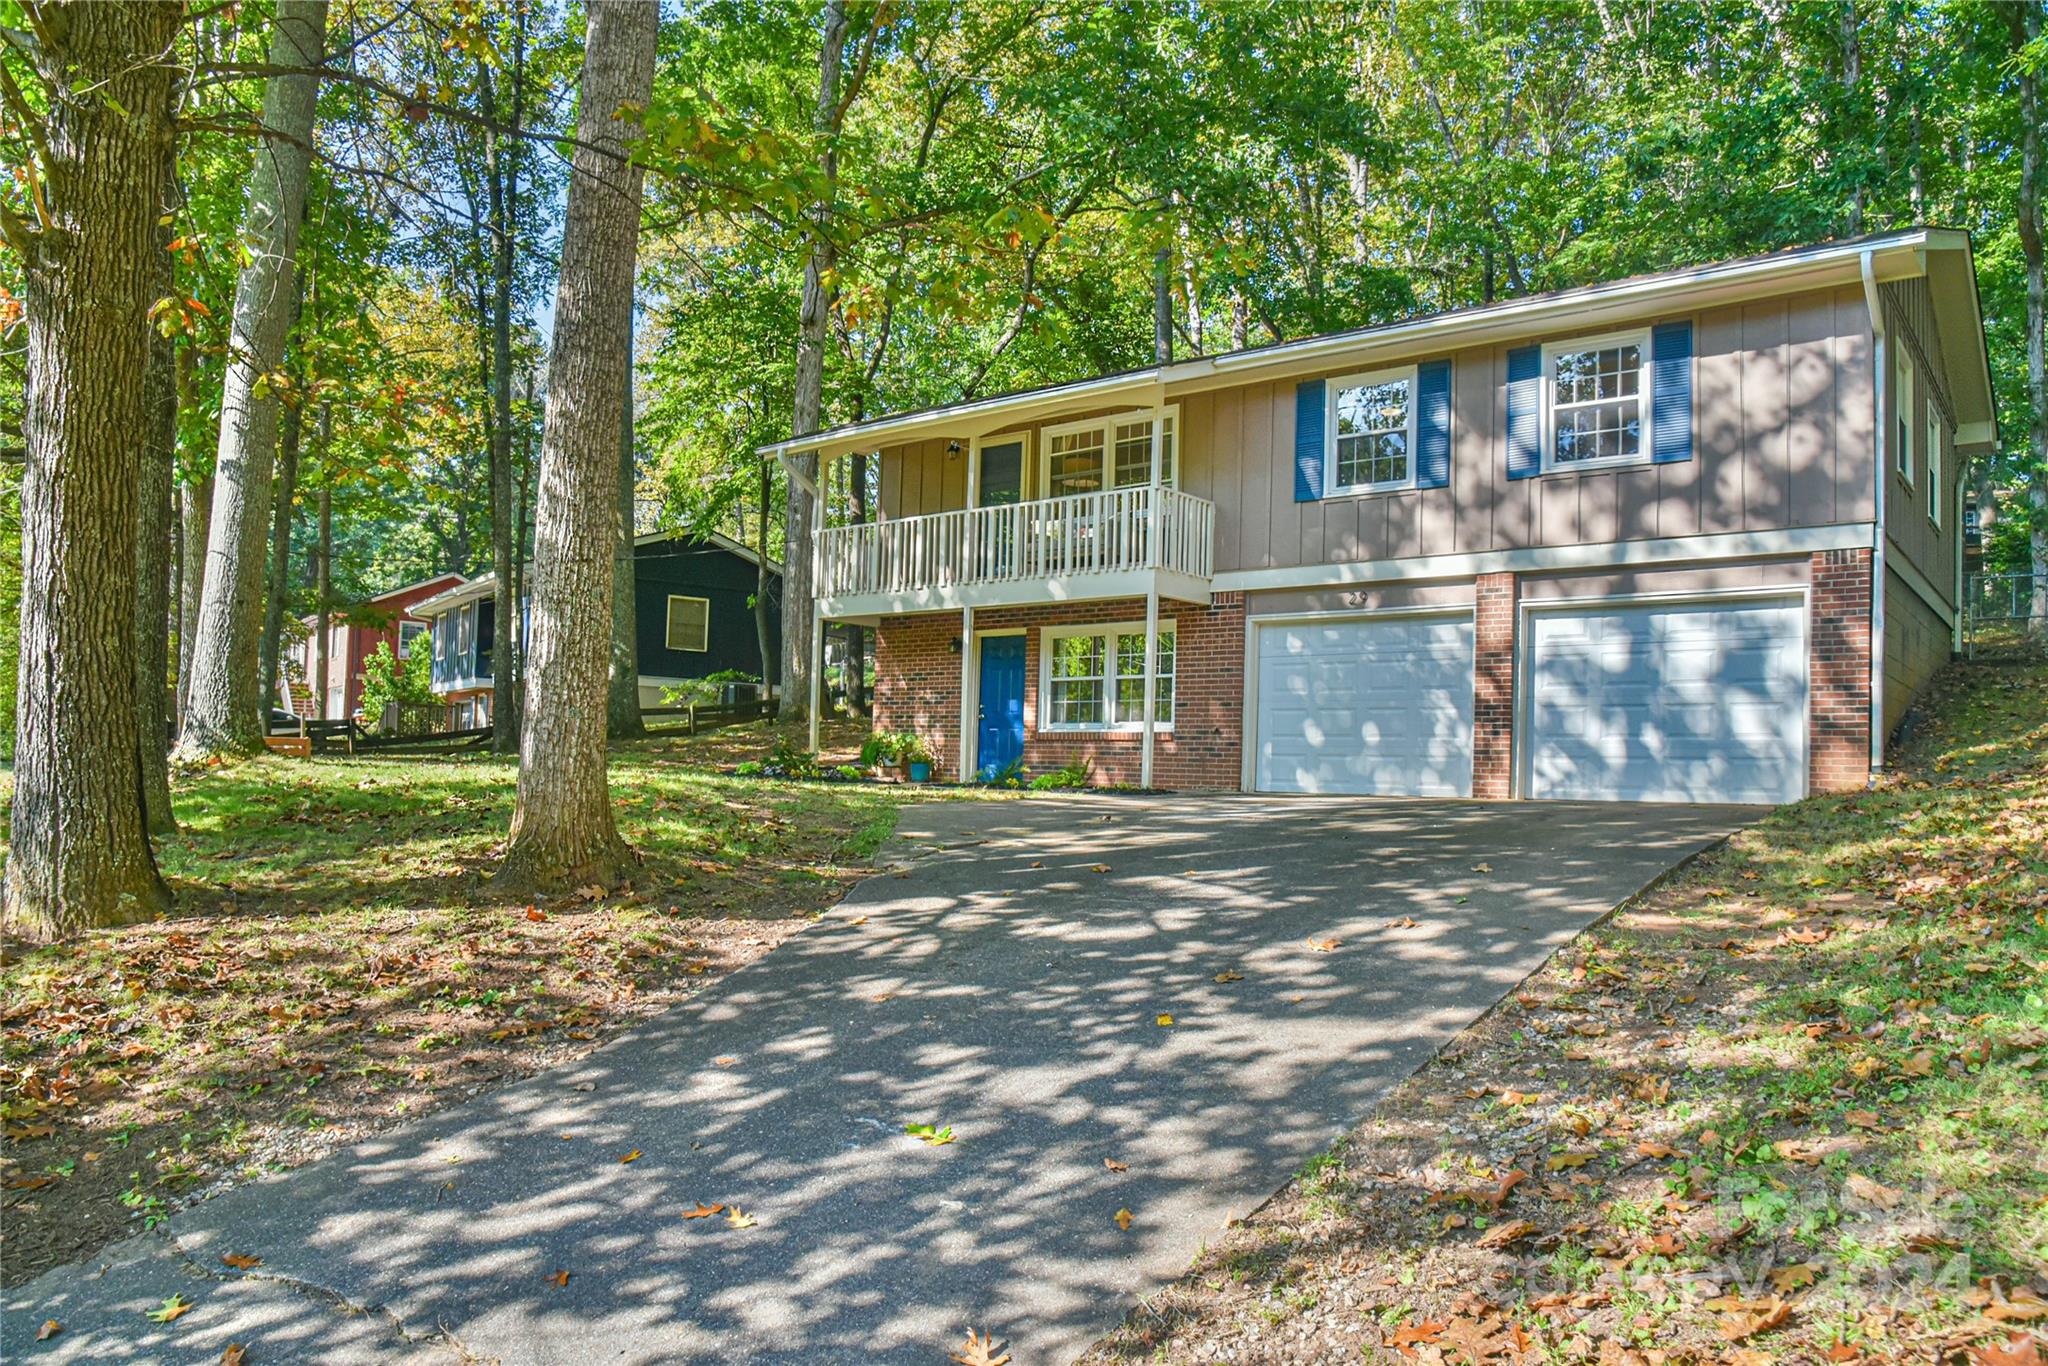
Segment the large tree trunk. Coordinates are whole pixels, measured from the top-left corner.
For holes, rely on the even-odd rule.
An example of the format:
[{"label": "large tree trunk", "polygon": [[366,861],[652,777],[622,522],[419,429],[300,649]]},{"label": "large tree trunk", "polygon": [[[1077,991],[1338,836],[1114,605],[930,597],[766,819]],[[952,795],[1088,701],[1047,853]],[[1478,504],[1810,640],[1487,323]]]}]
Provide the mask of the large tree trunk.
[{"label": "large tree trunk", "polygon": [[26,280],[25,463],[20,494],[23,544],[15,785],[0,925],[39,939],[151,918],[171,904],[144,830],[135,685],[137,478],[136,433],[145,431],[144,393],[151,356],[147,312],[152,300],[170,123],[171,50],[182,13],[177,3],[101,2],[39,5],[37,68],[48,97],[40,191],[43,228],[31,234],[10,217],[8,238],[23,254]]},{"label": "large tree trunk", "polygon": [[[2048,281],[2044,281],[2044,232],[2042,194],[2043,160],[2042,110],[2038,76],[2020,62],[2020,111],[2022,130],[2022,165],[2017,217],[2026,271],[2027,325],[2026,353],[2030,420],[2028,436],[2029,464],[2030,555],[2033,577],[2030,610],[2035,632],[2048,639],[2048,353]],[[2026,0],[2009,13],[2016,49],[2039,40],[2043,25],[2041,0]]]},{"label": "large tree trunk", "polygon": [[[192,686],[178,753],[188,761],[263,748],[259,649],[273,463],[276,458],[279,400],[265,378],[279,369],[295,298],[296,251],[306,195],[318,78],[296,74],[268,78],[261,121],[268,135],[259,142],[242,230],[251,257],[237,281],[218,448],[213,526],[194,651]],[[273,65],[300,68],[321,64],[328,0],[278,0],[270,58]]]},{"label": "large tree trunk", "polygon": [[633,390],[630,358],[632,335],[628,330],[629,361],[619,447],[618,513],[613,575],[611,647],[607,701],[607,730],[612,738],[634,738],[646,733],[639,702],[635,554],[634,546],[636,518]]},{"label": "large tree trunk", "polygon": [[[844,110],[839,93],[848,21],[844,0],[826,0],[822,32],[819,93],[812,126],[821,140],[820,166],[821,194],[808,213],[807,259],[801,300],[793,411],[793,436],[804,436],[820,430],[829,299],[828,280],[836,269],[836,245],[827,228],[836,190],[836,141]],[[790,458],[794,475],[786,498],[784,564],[781,606],[783,620],[780,717],[790,721],[808,718],[812,663],[810,656],[815,587],[812,581],[812,546],[820,510],[815,497],[802,490],[804,480],[816,486],[820,464],[814,452]]]},{"label": "large tree trunk", "polygon": [[[777,696],[779,662],[773,646],[771,599],[775,580],[770,570],[769,539],[773,490],[773,469],[767,461],[759,464],[759,506],[757,512],[757,581],[753,604],[761,667],[762,697]],[[786,597],[781,601],[786,611]]]},{"label": "large tree trunk", "polygon": [[[171,546],[174,524],[174,472],[178,403],[177,350],[170,335],[152,328],[144,402],[146,429],[142,446],[137,533],[135,685],[145,827],[154,834],[176,830],[168,779],[170,705],[169,640],[171,609]],[[175,288],[175,257],[166,249],[173,238],[168,204],[157,229],[156,278],[152,292],[161,299]],[[168,202],[175,179],[175,151],[167,141],[163,167],[165,197]],[[166,105],[166,117],[175,114],[175,92]]]},{"label": "large tree trunk", "polygon": [[[204,569],[209,553],[214,481],[210,474],[201,480],[180,486],[181,528],[181,552],[178,613],[179,648],[176,704],[178,725],[181,732],[188,709],[194,650],[203,586]],[[181,352],[180,375],[190,372],[183,358],[191,356],[191,346]],[[186,406],[181,400],[180,411]]]},{"label": "large tree trunk", "polygon": [[[486,139],[487,175],[492,246],[492,357],[490,482],[496,633],[493,660],[493,749],[500,754],[517,754],[521,735],[524,641],[519,631],[518,562],[523,530],[516,512],[512,441],[512,298],[516,261],[521,139],[516,135],[523,125],[526,6],[515,8],[514,51],[508,133],[491,130]],[[479,63],[480,92],[486,117],[496,121],[498,114],[489,64]]]},{"label": "large tree trunk", "polygon": [[265,711],[280,705],[278,689],[293,526],[293,513],[303,425],[303,409],[296,403],[284,411],[273,501],[273,520],[261,644],[262,705]]},{"label": "large tree trunk", "polygon": [[499,888],[513,893],[561,885],[615,886],[631,853],[615,831],[607,786],[605,706],[620,467],[617,416],[623,409],[630,366],[630,326],[643,174],[627,157],[637,130],[619,114],[626,106],[644,106],[651,94],[659,12],[644,0],[595,0],[590,4],[577,131],[566,209],[538,487],[528,676],[530,688],[509,846],[496,878]]}]

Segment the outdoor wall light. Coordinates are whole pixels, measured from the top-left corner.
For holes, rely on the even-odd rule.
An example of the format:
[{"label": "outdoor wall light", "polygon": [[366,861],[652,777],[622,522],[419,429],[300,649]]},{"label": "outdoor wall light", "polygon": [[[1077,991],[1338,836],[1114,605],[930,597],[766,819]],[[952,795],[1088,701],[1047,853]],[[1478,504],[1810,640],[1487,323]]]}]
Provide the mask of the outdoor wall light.
[{"label": "outdoor wall light", "polygon": [[963,642],[961,638],[956,636],[951,638],[948,645],[949,652],[954,655],[960,655],[963,650]]},{"label": "outdoor wall light", "polygon": [[946,447],[946,453],[949,459],[957,459],[960,454],[962,449],[961,444],[958,440],[950,440]]}]

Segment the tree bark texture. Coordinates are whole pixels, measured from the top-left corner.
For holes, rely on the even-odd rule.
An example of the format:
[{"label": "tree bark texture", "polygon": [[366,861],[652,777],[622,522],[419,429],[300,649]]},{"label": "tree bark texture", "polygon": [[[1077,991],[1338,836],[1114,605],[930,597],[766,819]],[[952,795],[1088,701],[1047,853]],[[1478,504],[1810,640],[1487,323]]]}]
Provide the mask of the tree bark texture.
[{"label": "tree bark texture", "polygon": [[[211,475],[180,487],[182,548],[181,553],[179,593],[179,649],[176,706],[180,732],[188,709],[193,656],[203,585],[204,567],[208,556],[214,488]],[[180,355],[190,355],[189,346]]]},{"label": "tree bark texture", "polygon": [[634,738],[646,733],[639,702],[635,560],[635,498],[636,472],[631,354],[631,330],[628,334],[629,364],[621,417],[617,535],[614,554],[611,647],[607,701],[607,730],[612,738]]},{"label": "tree bark texture", "polygon": [[284,411],[273,494],[273,516],[261,643],[262,707],[266,711],[279,705],[282,641],[293,528],[293,511],[303,427],[303,411],[296,403]]},{"label": "tree bark texture", "polygon": [[[2027,377],[2030,414],[2028,450],[2032,476],[2029,480],[2030,557],[2033,576],[2030,611],[2036,632],[2048,638],[2048,349],[2048,279],[2044,279],[2043,164],[2043,117],[2038,76],[2020,64],[2020,110],[2022,130],[2022,165],[2017,219],[2026,271],[2027,323]],[[2040,0],[2025,0],[2009,18],[2015,29],[2015,49],[2040,40],[2044,10]]]},{"label": "tree bark texture", "polygon": [[23,562],[14,801],[0,922],[14,933],[40,939],[151,918],[171,904],[144,830],[135,685],[137,477],[137,434],[144,431],[150,334],[146,316],[156,282],[157,232],[171,132],[168,111],[173,70],[158,60],[174,40],[182,5],[139,0],[37,5],[44,42],[36,52],[37,73],[48,88],[47,158],[39,167],[44,217],[26,252],[25,464],[22,479]]},{"label": "tree bark texture", "polygon": [[[843,0],[827,0],[822,27],[819,94],[812,127],[822,140],[820,167],[823,197],[809,209],[808,252],[801,300],[793,411],[793,434],[800,437],[820,430],[822,418],[823,380],[829,310],[827,279],[836,268],[836,244],[827,231],[831,199],[836,193],[836,140],[843,112],[839,95],[849,17]],[[802,489],[804,479],[816,486],[820,463],[815,452],[791,457],[792,477],[785,502],[785,561],[782,590],[782,660],[779,716],[786,720],[808,719],[812,661],[810,655],[815,586],[812,582],[812,548],[819,516],[816,497]]]},{"label": "tree bark texture", "polygon": [[[178,406],[177,348],[170,336],[151,327],[144,398],[145,424],[140,463],[135,614],[135,688],[144,821],[151,834],[176,831],[168,779],[171,697],[169,646],[172,611],[171,547],[174,524],[174,469]],[[169,222],[176,154],[167,143],[163,170],[166,207],[156,231],[156,277],[151,294],[161,299],[175,288],[175,259],[167,248],[174,235]],[[166,118],[175,114],[175,91],[166,104]]]},{"label": "tree bark texture", "polygon": [[563,885],[615,886],[630,852],[616,833],[608,794],[605,708],[620,469],[619,422],[629,380],[631,312],[644,173],[626,158],[638,128],[621,116],[622,105],[644,106],[652,92],[658,9],[644,0],[593,0],[590,5],[575,148],[567,199],[537,498],[527,698],[515,808],[506,857],[496,876],[501,890],[524,891]]},{"label": "tree bark texture", "polygon": [[[193,658],[193,679],[178,754],[188,760],[263,748],[259,647],[280,401],[269,380],[281,363],[296,294],[296,252],[306,196],[318,77],[294,74],[270,77],[265,86],[262,125],[270,134],[259,141],[242,228],[252,257],[237,279],[215,475],[215,507]],[[269,61],[296,69],[320,65],[328,0],[278,0]]]}]

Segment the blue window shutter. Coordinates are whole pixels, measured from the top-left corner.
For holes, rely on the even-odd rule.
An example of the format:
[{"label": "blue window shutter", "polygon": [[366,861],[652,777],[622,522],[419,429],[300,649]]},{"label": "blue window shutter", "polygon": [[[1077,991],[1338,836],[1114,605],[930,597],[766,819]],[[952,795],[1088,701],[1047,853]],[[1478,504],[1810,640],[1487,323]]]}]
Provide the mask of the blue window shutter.
[{"label": "blue window shutter", "polygon": [[1416,488],[1440,488],[1448,485],[1450,478],[1450,406],[1451,364],[1447,361],[1433,361],[1419,365],[1417,383],[1417,455]]},{"label": "blue window shutter", "polygon": [[1319,379],[1300,382],[1297,386],[1296,408],[1295,481],[1295,502],[1321,500],[1324,490],[1326,382]]},{"label": "blue window shutter", "polygon": [[1655,463],[1683,462],[1692,459],[1692,324],[1688,321],[1660,325],[1652,331],[1652,458]]},{"label": "blue window shutter", "polygon": [[1542,466],[1541,399],[1541,346],[1529,346],[1509,351],[1507,355],[1507,462],[1509,479],[1527,478],[1540,474]]}]

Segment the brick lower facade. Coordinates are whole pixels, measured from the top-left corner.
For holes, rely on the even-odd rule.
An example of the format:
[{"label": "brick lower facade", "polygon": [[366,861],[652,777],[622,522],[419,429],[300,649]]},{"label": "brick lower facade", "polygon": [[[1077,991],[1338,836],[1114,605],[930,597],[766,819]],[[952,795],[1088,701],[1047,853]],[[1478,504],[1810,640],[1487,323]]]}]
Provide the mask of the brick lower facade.
[{"label": "brick lower facade", "polygon": [[1516,574],[1507,572],[1482,575],[1475,581],[1473,749],[1472,797],[1485,800],[1504,800],[1513,796],[1513,742],[1515,707],[1514,690],[1518,601]]},{"label": "brick lower facade", "polygon": [[[1154,786],[1183,790],[1235,790],[1241,786],[1245,628],[1243,594],[1218,593],[1209,606],[1161,601],[1160,620],[1175,626],[1175,720],[1172,730],[1155,734]],[[960,613],[932,613],[883,620],[876,630],[875,723],[878,729],[916,731],[937,754],[939,772],[950,779],[959,772],[962,653],[967,647]],[[1141,776],[1142,738],[1138,733],[1040,731],[1043,628],[1143,621],[1144,599],[1123,600],[981,609],[973,616],[976,633],[1023,629],[1026,637],[1024,765],[1033,776],[1085,759],[1097,784],[1138,785]]]},{"label": "brick lower facade", "polygon": [[1809,789],[1814,793],[1849,790],[1864,786],[1870,775],[1870,710],[1872,551],[1866,548],[1821,551],[1811,556],[1809,648]]},{"label": "brick lower facade", "polygon": [[[1208,607],[1162,601],[1160,618],[1176,626],[1175,727],[1156,736],[1154,785],[1179,790],[1236,790],[1241,786],[1247,731],[1244,709],[1247,622],[1244,595],[1220,592]],[[1864,548],[1816,553],[1810,559],[1809,688],[1809,787],[1815,793],[1860,788],[1869,778],[1871,619],[1871,552]],[[970,647],[959,612],[885,618],[875,632],[877,674],[873,714],[878,729],[915,731],[933,748],[942,778],[956,778],[960,762],[962,652]],[[1143,621],[1143,599],[1124,600],[984,609],[974,615],[975,632],[1022,630],[1026,639],[1024,764],[1034,776],[1084,758],[1097,784],[1136,785],[1140,781],[1141,737],[1134,733],[1040,731],[1043,628]],[[1479,576],[1474,585],[1473,797],[1500,801],[1514,796],[1518,621],[1522,586],[1513,572]]]}]

